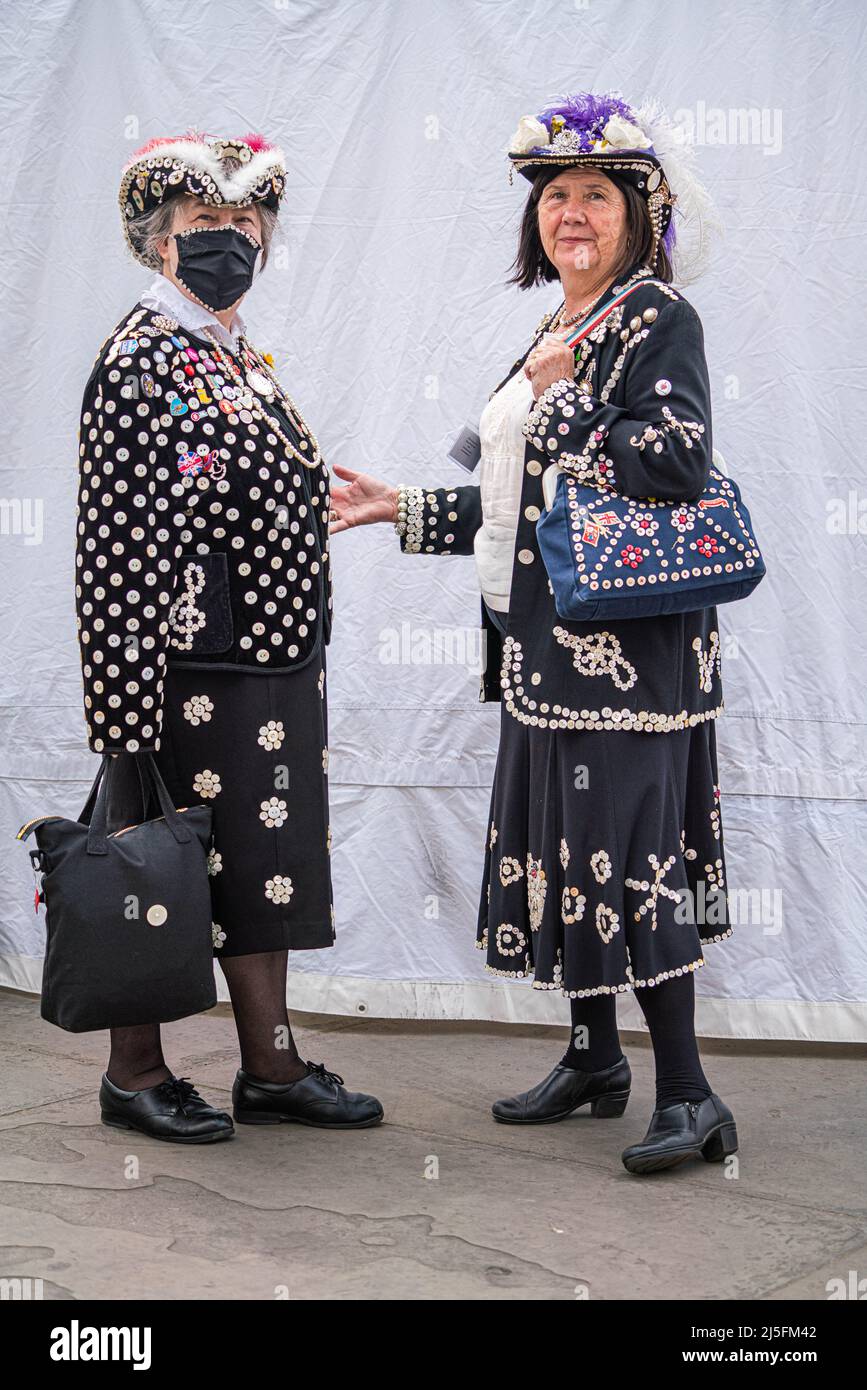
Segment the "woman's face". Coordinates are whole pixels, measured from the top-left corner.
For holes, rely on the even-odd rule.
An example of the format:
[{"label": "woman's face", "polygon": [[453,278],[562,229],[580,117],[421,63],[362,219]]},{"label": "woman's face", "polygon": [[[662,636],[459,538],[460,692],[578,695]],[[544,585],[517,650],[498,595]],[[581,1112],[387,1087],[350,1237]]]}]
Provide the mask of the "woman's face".
[{"label": "woman's face", "polygon": [[621,191],[600,171],[569,168],[556,176],[545,186],[538,204],[538,225],[543,248],[562,279],[571,272],[589,270],[603,277],[609,270],[613,274],[624,253],[627,235],[626,200]]},{"label": "woman's face", "polygon": [[231,223],[252,237],[261,245],[262,241],[261,219],[258,207],[254,204],[248,207],[235,207],[228,205],[217,207],[207,204],[202,199],[187,195],[176,199],[177,205],[170,235],[165,238],[158,248],[164,262],[164,272],[169,272],[174,276],[178,263],[178,253],[174,234],[193,228],[215,228]]}]

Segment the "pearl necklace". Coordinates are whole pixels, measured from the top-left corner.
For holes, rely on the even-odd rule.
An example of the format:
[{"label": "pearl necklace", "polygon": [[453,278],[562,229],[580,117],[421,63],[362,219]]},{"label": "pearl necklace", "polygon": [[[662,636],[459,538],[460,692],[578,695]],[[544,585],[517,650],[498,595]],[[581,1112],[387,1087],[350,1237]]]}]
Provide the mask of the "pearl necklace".
[{"label": "pearl necklace", "polygon": [[566,328],[584,318],[598,301],[603,291],[601,291],[576,313],[566,318],[561,317],[565,306],[565,302],[555,316],[553,324],[549,327],[548,331],[561,330]]},{"label": "pearl necklace", "polygon": [[[292,400],[279,384],[264,359],[249,344],[244,336],[239,339],[244,349],[258,365],[248,370],[246,380],[231,357],[224,351],[210,328],[206,325],[202,331],[214,348],[214,355],[242,391],[237,404],[249,410],[257,419],[265,421],[283,443],[289,454],[309,468],[315,468],[322,460],[318,441]],[[287,414],[301,437],[301,450],[291,440],[276,418],[268,412],[254,391],[263,394],[269,399],[276,395],[287,408]],[[308,440],[313,450],[312,458],[302,452],[308,445]]]},{"label": "pearl necklace", "polygon": [[[549,324],[547,331],[550,332],[563,329],[583,319],[603,296],[604,290],[592,299],[576,313],[566,318],[562,317],[566,302],[557,310]],[[627,281],[627,285],[631,285],[634,281],[652,273],[647,267],[642,267]],[[616,292],[619,287],[614,287]]]}]

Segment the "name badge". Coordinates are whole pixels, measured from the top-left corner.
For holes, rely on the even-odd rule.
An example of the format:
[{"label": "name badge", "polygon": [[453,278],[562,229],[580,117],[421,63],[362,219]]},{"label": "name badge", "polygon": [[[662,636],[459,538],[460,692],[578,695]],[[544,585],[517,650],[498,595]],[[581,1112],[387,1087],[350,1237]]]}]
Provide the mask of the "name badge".
[{"label": "name badge", "polygon": [[456,438],[447,456],[471,473],[475,470],[481,455],[480,437],[477,431],[468,426],[462,429]]}]

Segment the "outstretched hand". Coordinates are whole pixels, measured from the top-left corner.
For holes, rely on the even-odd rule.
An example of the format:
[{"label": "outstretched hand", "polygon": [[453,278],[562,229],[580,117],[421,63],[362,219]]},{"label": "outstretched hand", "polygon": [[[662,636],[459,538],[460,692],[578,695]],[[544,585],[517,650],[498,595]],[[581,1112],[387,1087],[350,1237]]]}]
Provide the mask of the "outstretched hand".
[{"label": "outstretched hand", "polygon": [[348,483],[346,487],[332,487],[329,534],[334,534],[352,527],[380,522],[396,522],[398,489],[369,475],[334,464],[332,470],[334,474]]}]

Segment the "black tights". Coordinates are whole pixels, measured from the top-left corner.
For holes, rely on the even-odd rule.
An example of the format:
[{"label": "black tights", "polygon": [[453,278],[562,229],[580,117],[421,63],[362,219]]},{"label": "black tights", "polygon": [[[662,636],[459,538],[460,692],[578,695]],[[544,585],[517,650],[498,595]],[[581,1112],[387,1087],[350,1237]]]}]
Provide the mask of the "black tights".
[{"label": "black tights", "polygon": [[[694,1027],[694,973],[688,971],[682,976],[672,978],[658,985],[634,991],[647,1023],[653,1048],[656,1073],[656,1108],[687,1100],[700,1100],[713,1093],[700,1062]],[[616,1021],[616,995],[606,994],[571,1000],[572,1039],[563,1060],[564,1065],[580,1070],[597,1071],[614,1065],[622,1055]]]},{"label": "black tights", "polygon": [[[307,1073],[306,1064],[300,1059],[290,1027],[285,999],[288,952],[284,950],[221,958],[220,963],[229,987],[240,1045],[242,1068],[259,1079],[283,1083],[292,1082]],[[163,1057],[159,1024],[111,1029],[111,1050],[107,1073],[112,1083],[126,1090],[147,1089],[168,1078],[171,1073]]]}]

